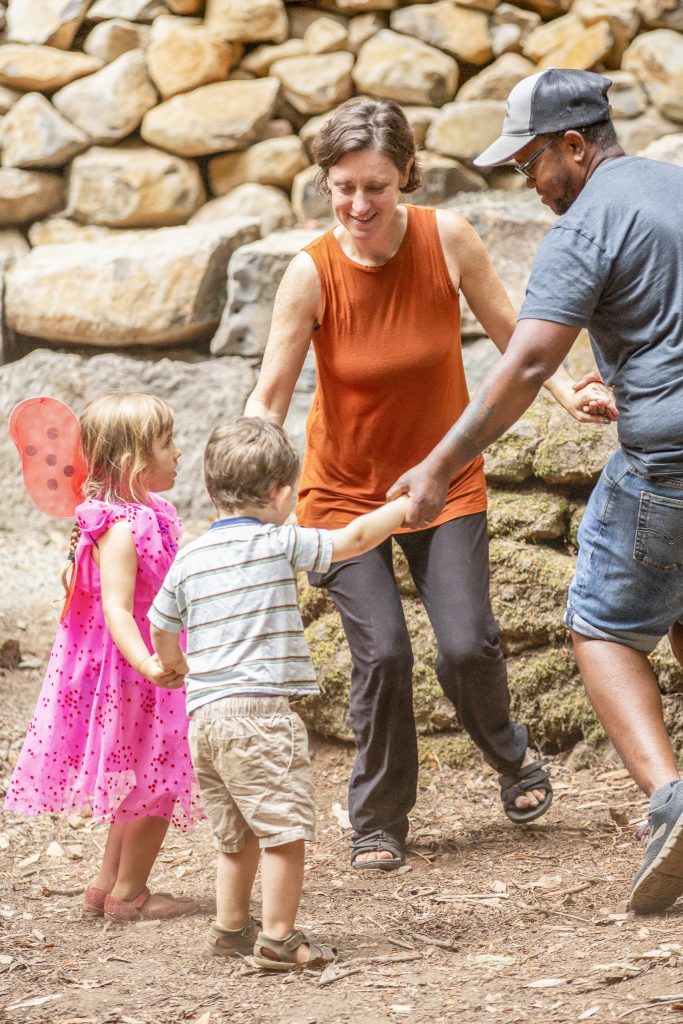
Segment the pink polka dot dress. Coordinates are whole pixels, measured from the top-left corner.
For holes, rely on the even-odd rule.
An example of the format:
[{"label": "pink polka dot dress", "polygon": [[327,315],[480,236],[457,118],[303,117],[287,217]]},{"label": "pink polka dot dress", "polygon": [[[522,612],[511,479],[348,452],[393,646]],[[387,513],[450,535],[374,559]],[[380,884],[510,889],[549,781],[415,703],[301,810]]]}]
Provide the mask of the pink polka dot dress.
[{"label": "pink polka dot dress", "polygon": [[166,690],[154,686],[132,668],[117,649],[107,629],[102,608],[99,570],[91,555],[94,542],[119,519],[130,525],[138,560],[133,616],[150,650],[147,612],[176,553],[181,524],[173,506],[159,495],[149,495],[149,505],[128,504],[112,505],[94,499],[85,501],[75,511],[81,534],[76,554],[76,584],[67,614],[60,623],[37,706],[10,782],[5,807],[23,814],[80,811],[89,807],[95,820],[117,824],[146,816],[161,816],[184,831],[202,814],[188,747],[184,689]]}]

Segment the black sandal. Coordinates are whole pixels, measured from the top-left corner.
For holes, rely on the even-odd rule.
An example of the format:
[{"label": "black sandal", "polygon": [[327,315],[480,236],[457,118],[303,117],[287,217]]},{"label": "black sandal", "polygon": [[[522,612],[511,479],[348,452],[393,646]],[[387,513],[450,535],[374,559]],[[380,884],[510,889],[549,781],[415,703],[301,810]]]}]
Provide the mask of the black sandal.
[{"label": "black sandal", "polygon": [[[354,832],[351,841],[351,866],[358,870],[372,870],[391,871],[402,867],[405,863],[405,849],[403,843],[392,834],[382,829],[378,829],[362,834]],[[377,852],[379,851],[390,851],[394,856],[390,859],[376,859],[357,863],[357,858],[360,854]]]},{"label": "black sandal", "polygon": [[[544,767],[548,762],[547,758],[542,758],[518,769],[513,773],[499,775],[501,798],[504,810],[509,819],[516,824],[531,822],[544,814],[552,804],[553,792],[549,773]],[[515,805],[515,799],[534,789],[542,789],[546,795],[538,807],[520,808]]]}]

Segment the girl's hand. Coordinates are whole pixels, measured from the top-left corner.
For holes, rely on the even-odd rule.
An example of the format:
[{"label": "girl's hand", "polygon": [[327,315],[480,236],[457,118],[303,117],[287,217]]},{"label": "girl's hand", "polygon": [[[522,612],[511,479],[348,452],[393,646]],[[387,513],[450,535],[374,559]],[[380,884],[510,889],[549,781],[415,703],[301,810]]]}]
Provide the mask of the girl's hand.
[{"label": "girl's hand", "polygon": [[138,672],[159,688],[174,689],[182,687],[184,680],[184,676],[172,668],[164,667],[156,654],[151,654],[144,658],[138,667]]},{"label": "girl's hand", "polygon": [[572,416],[580,422],[588,423],[613,422],[619,419],[619,414],[611,390],[603,383],[600,375],[596,370],[582,378],[567,389],[555,394],[556,399]]}]

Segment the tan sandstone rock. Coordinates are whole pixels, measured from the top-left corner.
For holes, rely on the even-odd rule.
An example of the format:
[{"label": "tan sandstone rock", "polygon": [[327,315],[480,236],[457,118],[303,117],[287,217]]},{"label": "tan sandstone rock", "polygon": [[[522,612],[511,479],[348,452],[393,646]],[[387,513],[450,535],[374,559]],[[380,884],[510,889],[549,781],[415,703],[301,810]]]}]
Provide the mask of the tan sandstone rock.
[{"label": "tan sandstone rock", "polygon": [[624,52],[636,34],[640,24],[640,16],[638,8],[638,0],[574,0],[572,7],[572,14],[579,18],[587,26],[603,20],[608,22],[613,38],[613,46],[604,58],[607,68],[618,69]]},{"label": "tan sandstone rock", "polygon": [[0,116],[4,116],[19,99],[25,94],[21,92],[0,84]]},{"label": "tan sandstone rock", "polygon": [[[291,4],[287,2],[287,12],[289,23],[289,38],[302,38],[311,23],[319,18],[323,12],[317,7],[310,6],[307,2],[299,4]],[[328,9],[324,11],[325,16],[337,21],[341,26],[346,27],[349,23],[348,15],[340,14],[338,10],[332,9],[327,5]]]},{"label": "tan sandstone rock", "polygon": [[18,259],[27,254],[29,250],[29,245],[21,232],[13,228],[0,229],[0,266],[4,270]]},{"label": "tan sandstone rock", "polygon": [[20,224],[40,218],[64,206],[64,181],[60,176],[46,172],[26,170],[8,167],[0,169],[0,226]]},{"label": "tan sandstone rock", "polygon": [[96,58],[78,52],[65,52],[48,46],[9,44],[0,46],[0,84],[26,91],[53,91],[81,77],[90,75],[102,67],[102,62]]},{"label": "tan sandstone rock", "polygon": [[83,241],[90,241],[111,236],[112,230],[108,228],[91,225],[82,225],[62,216],[54,216],[45,220],[33,222],[28,230],[28,237],[32,247],[43,245],[60,244]]},{"label": "tan sandstone rock", "polygon": [[608,95],[613,118],[632,118],[644,113],[648,106],[648,98],[636,75],[628,71],[610,71],[609,76],[612,82]]},{"label": "tan sandstone rock", "polygon": [[523,10],[509,3],[501,3],[495,10],[491,18],[490,31],[493,54],[497,57],[507,52],[522,52],[523,44],[533,30],[539,26],[541,22],[540,15],[534,12]]},{"label": "tan sandstone rock", "polygon": [[167,7],[172,13],[182,15],[188,15],[199,14],[204,7],[204,0],[165,0]]},{"label": "tan sandstone rock", "polygon": [[644,148],[638,155],[652,159],[674,164],[683,167],[683,133],[679,133],[669,135],[654,141]]},{"label": "tan sandstone rock", "polygon": [[125,53],[93,75],[64,87],[53,98],[53,103],[61,113],[98,143],[111,143],[123,138],[139,126],[145,113],[157,103],[157,93],[149,77],[143,51],[134,50]]},{"label": "tan sandstone rock", "polygon": [[238,153],[219,156],[210,161],[208,169],[210,188],[215,195],[221,195],[246,182],[252,182],[289,189],[296,174],[310,165],[303,142],[297,135],[290,135],[285,137],[266,140]]},{"label": "tan sandstone rock", "polygon": [[506,100],[512,88],[527,76],[535,72],[536,68],[533,63],[518,53],[505,53],[482,71],[468,80],[459,90],[457,96],[457,101],[468,100]]},{"label": "tan sandstone rock", "polygon": [[422,104],[440,106],[453,98],[458,84],[458,67],[454,60],[439,50],[417,39],[402,35],[390,30],[383,30],[372,37],[362,46],[353,73],[353,78],[358,90],[380,98],[393,99],[401,103]]},{"label": "tan sandstone rock", "polygon": [[50,45],[65,50],[69,49],[84,18],[90,0],[11,0],[7,13],[7,39],[12,42]]},{"label": "tan sandstone rock", "polygon": [[569,14],[540,25],[528,35],[523,45],[522,52],[529,59],[534,62],[540,61],[546,54],[573,39],[582,32],[583,24],[577,16]]},{"label": "tan sandstone rock", "polygon": [[207,29],[219,38],[232,42],[257,42],[270,41],[278,43],[284,41],[287,37],[288,22],[285,7],[282,0],[207,0],[205,22]]},{"label": "tan sandstone rock", "polygon": [[321,5],[327,8],[333,9],[348,15],[360,15],[367,12],[382,11],[389,11],[399,6],[400,0],[321,0]]},{"label": "tan sandstone rock", "polygon": [[225,298],[226,269],[232,251],[259,236],[259,225],[254,219],[238,218],[213,224],[160,229],[148,232],[126,232],[92,242],[38,246],[9,270],[6,277],[5,306],[8,326],[19,333],[55,342],[68,342],[103,347],[159,345],[190,341],[212,334],[218,323]]},{"label": "tan sandstone rock", "polygon": [[623,69],[634,72],[642,82],[651,99],[665,117],[678,121],[683,121],[683,35],[668,29],[657,29],[636,37],[624,54],[622,63]]},{"label": "tan sandstone rock", "polygon": [[464,8],[451,0],[436,0],[436,2],[405,7],[392,13],[390,19],[391,29],[420,39],[427,43],[451,54],[458,59],[468,63],[484,64],[493,56],[488,15],[482,11]]},{"label": "tan sandstone rock", "polygon": [[119,228],[167,227],[185,223],[206,198],[200,171],[195,163],[151,147],[134,145],[129,147],[94,147],[71,163],[67,209],[70,216],[81,222]]},{"label": "tan sandstone rock", "polygon": [[262,236],[294,226],[296,219],[290,202],[280,189],[250,182],[238,186],[229,193],[206,203],[190,219],[190,223],[215,223],[218,219],[239,216],[253,217],[259,221]]},{"label": "tan sandstone rock", "polygon": [[261,132],[271,115],[280,87],[279,79],[272,77],[249,81],[233,81],[213,83],[171,98],[148,112],[144,118],[141,128],[141,136],[147,142],[183,156],[196,156],[241,149],[257,141]]},{"label": "tan sandstone rock", "polygon": [[363,44],[369,39],[383,29],[388,27],[388,17],[380,12],[372,12],[367,14],[362,14],[350,19],[348,23],[348,48],[353,54],[358,54]]},{"label": "tan sandstone rock", "polygon": [[258,46],[241,61],[240,68],[260,77],[268,75],[273,64],[280,59],[303,56],[309,52],[302,39],[289,39],[280,44]]},{"label": "tan sandstone rock", "polygon": [[683,32],[683,0],[639,0],[638,6],[645,25],[651,28],[667,28]]},{"label": "tan sandstone rock", "polygon": [[471,161],[499,136],[505,112],[505,103],[497,100],[478,100],[449,103],[441,109],[428,132],[426,141],[428,148],[444,155]]},{"label": "tan sandstone rock", "polygon": [[225,79],[236,54],[231,45],[218,39],[197,19],[167,16],[160,16],[152,23],[150,43],[145,54],[150,77],[164,99],[209,83]]},{"label": "tan sandstone rock", "polygon": [[148,23],[161,14],[167,13],[167,8],[161,0],[95,0],[94,4],[88,9],[88,21],[102,21],[117,18]]},{"label": "tan sandstone rock", "polygon": [[589,70],[604,61],[613,47],[614,39],[609,23],[605,20],[600,20],[585,28],[575,37],[548,52],[539,63],[539,68],[566,68],[582,70]]},{"label": "tan sandstone rock", "polygon": [[348,29],[331,18],[321,17],[311,23],[304,33],[303,41],[308,51],[312,54],[323,54],[348,49]]},{"label": "tan sandstone rock", "polygon": [[346,51],[334,53],[297,57],[280,60],[271,66],[270,73],[281,80],[284,98],[299,112],[306,115],[317,114],[328,110],[351,96],[353,88],[351,73],[354,63],[354,56]]},{"label": "tan sandstone rock", "polygon": [[430,106],[410,105],[404,105],[403,110],[410,125],[416,147],[421,148],[424,146],[427,132],[439,112],[436,108]]},{"label": "tan sandstone rock", "polygon": [[615,127],[619,143],[627,154],[634,155],[643,149],[647,145],[660,137],[680,131],[680,124],[665,117],[656,107],[651,106],[641,115],[631,118],[615,117],[613,122]]},{"label": "tan sandstone rock", "polygon": [[85,52],[100,59],[105,63],[110,63],[122,54],[131,50],[140,49],[145,49],[149,42],[150,32],[150,26],[117,18],[98,23],[86,37],[83,46]]},{"label": "tan sandstone rock", "polygon": [[479,192],[487,189],[486,180],[479,174],[455,160],[423,149],[419,154],[419,165],[423,174],[423,184],[414,192],[406,194],[405,201],[410,204],[432,206],[439,206],[449,198],[464,192]]},{"label": "tan sandstone rock", "polygon": [[48,100],[41,93],[29,93],[22,97],[5,116],[2,127],[2,165],[27,168],[54,167],[61,166],[89,145],[89,137],[60,115]]}]

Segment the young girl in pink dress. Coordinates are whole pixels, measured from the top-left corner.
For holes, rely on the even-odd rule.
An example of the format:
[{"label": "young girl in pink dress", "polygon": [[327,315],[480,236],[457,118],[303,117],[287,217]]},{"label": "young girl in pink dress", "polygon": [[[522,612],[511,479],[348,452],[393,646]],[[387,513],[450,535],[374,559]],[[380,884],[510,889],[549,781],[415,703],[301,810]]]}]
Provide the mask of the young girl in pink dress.
[{"label": "young girl in pink dress", "polygon": [[155,492],[171,489],[180,453],[173,441],[173,413],[163,401],[150,395],[117,393],[100,396],[87,406],[80,419],[83,451],[88,469],[83,502],[76,510],[75,573],[69,605],[60,623],[38,703],[8,789],[5,806],[20,813],[77,812],[89,807],[95,820],[110,823],[102,865],[84,894],[84,912],[117,921],[178,917],[197,911],[197,901],[149,892],[146,882],[171,821],[179,829],[190,829],[198,809],[194,777],[188,747],[184,689],[164,689],[152,684],[178,684],[150,651],[148,609],[175,555],[181,524],[173,506]]}]

